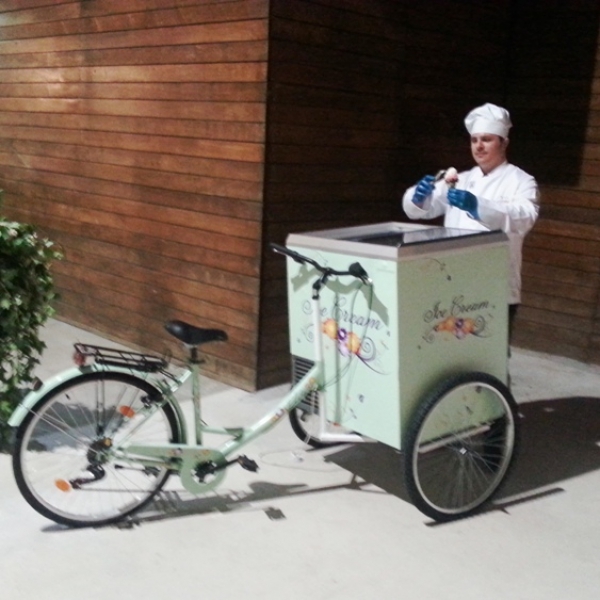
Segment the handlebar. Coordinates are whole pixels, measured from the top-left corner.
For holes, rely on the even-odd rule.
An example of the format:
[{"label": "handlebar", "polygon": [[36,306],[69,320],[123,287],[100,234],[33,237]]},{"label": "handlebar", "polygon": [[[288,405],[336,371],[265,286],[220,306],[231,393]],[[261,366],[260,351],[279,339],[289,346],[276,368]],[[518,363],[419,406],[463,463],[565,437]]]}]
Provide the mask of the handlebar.
[{"label": "handlebar", "polygon": [[273,251],[291,258],[296,262],[302,264],[309,264],[322,273],[321,279],[324,283],[329,276],[352,276],[360,280],[367,285],[371,285],[372,281],[369,277],[365,269],[356,261],[349,266],[347,271],[340,271],[327,267],[321,265],[314,260],[284,246],[271,242],[270,246]]}]

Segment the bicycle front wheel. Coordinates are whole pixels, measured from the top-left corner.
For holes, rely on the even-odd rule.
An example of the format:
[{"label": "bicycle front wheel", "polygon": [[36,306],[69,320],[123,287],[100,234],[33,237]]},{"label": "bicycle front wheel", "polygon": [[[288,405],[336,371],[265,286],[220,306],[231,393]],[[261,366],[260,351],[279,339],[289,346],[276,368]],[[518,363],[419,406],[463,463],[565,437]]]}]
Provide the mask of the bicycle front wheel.
[{"label": "bicycle front wheel", "polygon": [[117,521],[144,506],[164,486],[170,471],[164,467],[146,467],[118,459],[113,451],[120,443],[143,444],[149,443],[162,444],[181,441],[181,429],[177,414],[169,403],[165,403],[161,392],[145,381],[132,375],[105,372],[84,374],[66,382],[40,399],[18,428],[13,459],[13,468],[17,484],[26,501],[41,514],[56,522],[74,527],[103,525]]},{"label": "bicycle front wheel", "polygon": [[518,437],[518,419],[517,406],[508,388],[497,379],[485,373],[466,373],[447,379],[425,399],[418,409],[407,434],[406,446],[405,481],[408,493],[417,508],[437,521],[447,521],[473,514],[487,503],[505,478],[514,456]]},{"label": "bicycle front wheel", "polygon": [[[323,441],[319,436],[321,429],[321,424],[318,403],[318,397],[316,393],[309,393],[298,406],[290,410],[289,415],[289,419],[292,429],[298,438],[303,442],[317,449],[338,445],[341,442],[333,441]],[[327,426],[329,432],[344,434],[350,433],[348,430],[340,426],[329,423]]]},{"label": "bicycle front wheel", "polygon": [[333,444],[320,441],[318,434],[320,430],[320,419],[317,411],[309,407],[296,407],[290,411],[289,418],[292,429],[298,438],[303,442],[315,448],[322,448]]}]

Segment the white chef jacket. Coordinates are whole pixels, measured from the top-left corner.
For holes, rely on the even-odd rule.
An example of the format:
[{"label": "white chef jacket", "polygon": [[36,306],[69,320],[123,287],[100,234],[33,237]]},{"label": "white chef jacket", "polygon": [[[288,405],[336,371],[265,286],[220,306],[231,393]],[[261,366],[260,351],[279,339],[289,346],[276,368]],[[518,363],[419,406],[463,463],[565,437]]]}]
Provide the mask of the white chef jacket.
[{"label": "white chef jacket", "polygon": [[521,278],[522,246],[524,237],[533,226],[539,213],[539,193],[537,183],[533,177],[514,165],[505,162],[486,175],[478,165],[470,170],[459,173],[456,188],[469,191],[477,197],[479,220],[474,219],[465,211],[449,205],[447,199],[448,185],[442,180],[436,183],[433,194],[425,200],[421,209],[412,202],[416,185],[410,188],[405,193],[403,199],[403,209],[410,219],[431,219],[444,214],[444,226],[448,227],[475,230],[503,230],[509,238],[510,267],[509,284],[509,304],[518,304],[521,299]]}]

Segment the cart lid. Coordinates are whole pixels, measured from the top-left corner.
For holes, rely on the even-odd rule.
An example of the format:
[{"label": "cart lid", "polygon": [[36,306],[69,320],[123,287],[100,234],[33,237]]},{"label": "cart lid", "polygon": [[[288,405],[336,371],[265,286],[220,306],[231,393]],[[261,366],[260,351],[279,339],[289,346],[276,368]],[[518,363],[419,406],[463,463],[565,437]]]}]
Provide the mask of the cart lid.
[{"label": "cart lid", "polygon": [[290,234],[287,239],[287,244],[344,253],[393,259],[443,251],[457,250],[477,245],[506,244],[508,239],[502,231],[488,231],[460,229],[409,223],[388,222],[376,224],[316,231],[299,234]]}]

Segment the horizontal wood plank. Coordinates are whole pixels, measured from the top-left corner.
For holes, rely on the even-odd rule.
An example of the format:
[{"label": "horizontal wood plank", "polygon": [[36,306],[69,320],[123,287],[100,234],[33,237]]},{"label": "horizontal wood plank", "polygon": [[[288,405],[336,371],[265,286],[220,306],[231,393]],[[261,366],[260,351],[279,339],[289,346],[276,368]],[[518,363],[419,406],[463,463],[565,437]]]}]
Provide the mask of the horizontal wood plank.
[{"label": "horizontal wood plank", "polygon": [[[88,50],[113,49],[146,46],[163,46],[187,44],[233,42],[266,40],[268,33],[266,20],[261,19],[228,23],[222,23],[173,27],[158,27],[147,29],[134,29],[129,31],[101,32],[86,36],[84,47]],[[28,53],[65,52],[82,50],[81,35],[49,36],[26,38],[16,40],[0,41],[0,53],[10,55]]]},{"label": "horizontal wood plank", "polygon": [[523,290],[523,304],[528,307],[552,312],[563,317],[565,323],[569,321],[571,315],[585,319],[592,323],[596,312],[596,304],[567,297],[560,297],[548,294],[547,290],[538,289],[537,287],[531,285],[530,289]]},{"label": "horizontal wood plank", "polygon": [[19,195],[24,199],[29,197],[45,201],[77,205],[78,204],[88,207],[103,202],[108,198],[113,202],[115,211],[119,212],[119,204],[124,200],[126,205],[132,203],[142,203],[146,215],[151,219],[155,206],[163,206],[212,215],[227,216],[236,215],[236,218],[259,223],[261,214],[261,204],[236,199],[202,195],[140,186],[136,189],[126,185],[112,185],[95,181],[92,191],[87,191],[81,180],[70,178],[50,177],[42,181],[26,182],[19,178],[22,174],[19,169],[10,170],[10,179],[5,179],[3,185],[7,198],[7,202],[19,205]]},{"label": "horizontal wood plank", "polygon": [[[0,140],[0,152],[9,153],[17,157],[21,162],[26,162],[28,156],[57,158],[66,157],[90,163],[96,163],[126,167],[136,167],[168,172],[254,182],[261,182],[263,178],[263,166],[259,163],[244,161],[234,161],[222,159],[209,159],[193,155],[194,148],[186,143],[172,145],[167,152],[159,152],[161,141],[150,142],[147,147],[139,150],[131,148],[89,145],[88,136],[81,136],[81,144],[70,144],[57,142],[42,142],[26,140]],[[188,147],[189,154],[178,151]]]},{"label": "horizontal wood plank", "polygon": [[[91,99],[148,100],[156,101],[165,100],[182,102],[187,101],[221,103],[227,102],[244,103],[265,103],[266,88],[264,82],[211,82],[207,83],[189,82],[165,82],[161,81],[136,83],[127,82],[108,83],[80,82],[30,83],[11,83],[4,81],[0,85],[1,98],[38,98],[43,97],[63,99]],[[176,109],[178,105],[169,105]]]},{"label": "horizontal wood plank", "polygon": [[170,27],[200,23],[239,21],[250,19],[265,18],[267,14],[268,2],[264,0],[231,1],[226,4],[222,3],[182,2],[176,7],[167,7],[155,2],[142,4],[138,1],[129,1],[126,6],[101,1],[82,5],[79,1],[42,6],[32,9],[9,13],[2,29],[2,39],[22,39],[26,37],[46,37],[52,35],[61,35],[95,33],[105,31],[135,30],[156,27]]},{"label": "horizontal wood plank", "polygon": [[158,142],[163,142],[165,147],[169,148],[171,144],[187,143],[177,138],[192,138],[191,146],[195,147],[197,155],[219,158],[231,158],[233,149],[238,157],[242,156],[241,160],[256,160],[257,152],[255,145],[232,145],[222,142],[255,142],[260,144],[264,142],[265,123],[248,123],[182,119],[177,121],[172,114],[165,118],[135,118],[120,116],[95,115],[92,121],[84,115],[49,113],[9,113],[0,113],[0,122],[7,132],[8,138],[55,141],[61,139],[61,134],[65,136],[65,143],[81,143],[82,138],[88,135],[100,145],[119,145],[132,144],[136,149],[143,148],[146,142],[150,149]]},{"label": "horizontal wood plank", "polygon": [[77,160],[22,155],[16,156],[12,154],[0,152],[0,168],[12,167],[21,169],[24,163],[30,172],[48,172],[57,176],[72,176],[83,177],[89,180],[102,180],[127,183],[133,185],[140,183],[149,187],[171,189],[183,192],[229,197],[244,200],[261,201],[263,189],[261,182],[237,181],[233,179],[227,179],[178,173],[133,167],[123,167],[119,165],[108,165],[96,163],[88,163]]},{"label": "horizontal wood plank", "polygon": [[[44,69],[79,67],[94,65],[105,66],[148,65],[227,63],[264,62],[268,56],[265,40],[255,40],[219,43],[215,42],[183,44],[172,46],[142,46],[128,48],[125,54],[121,48],[84,49],[80,48],[68,51],[45,53],[3,54],[2,66],[5,69]],[[191,82],[182,82],[183,87],[189,86]],[[143,85],[139,83],[135,86]]]},{"label": "horizontal wood plank", "polygon": [[[45,219],[54,217],[60,220],[70,220],[84,227],[91,225],[122,230],[130,235],[140,231],[146,235],[157,238],[165,237],[181,243],[203,247],[220,252],[230,252],[251,258],[257,255],[259,247],[257,236],[252,236],[256,239],[246,239],[232,236],[221,228],[215,227],[219,232],[210,231],[210,218],[194,212],[193,216],[185,226],[166,223],[149,219],[125,216],[117,213],[98,210],[79,208],[75,214],[72,206],[55,202],[46,204],[40,201],[37,206],[47,208]],[[143,204],[139,209],[140,214],[146,210]]]}]

